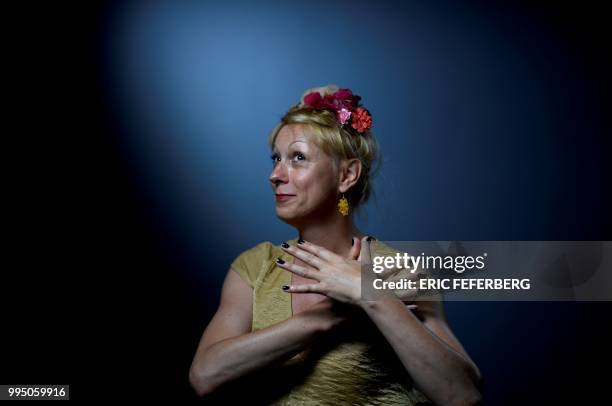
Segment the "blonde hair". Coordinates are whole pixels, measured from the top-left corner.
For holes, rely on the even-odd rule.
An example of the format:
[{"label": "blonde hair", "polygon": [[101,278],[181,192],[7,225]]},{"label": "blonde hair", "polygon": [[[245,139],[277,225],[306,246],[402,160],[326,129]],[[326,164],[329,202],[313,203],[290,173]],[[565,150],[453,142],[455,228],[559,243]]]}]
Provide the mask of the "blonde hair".
[{"label": "blonde hair", "polygon": [[356,209],[366,202],[374,193],[373,186],[373,179],[380,167],[380,154],[378,145],[372,133],[369,129],[361,134],[348,125],[341,127],[335,113],[329,110],[314,110],[305,106],[304,98],[309,92],[317,91],[323,96],[334,93],[339,88],[333,84],[321,87],[312,88],[305,91],[299,103],[293,106],[281,117],[280,121],[271,132],[268,138],[269,145],[273,148],[278,134],[283,126],[290,124],[302,124],[312,131],[314,141],[318,147],[334,158],[336,166],[339,160],[358,158],[361,162],[362,169],[359,179],[345,194],[352,208]]}]

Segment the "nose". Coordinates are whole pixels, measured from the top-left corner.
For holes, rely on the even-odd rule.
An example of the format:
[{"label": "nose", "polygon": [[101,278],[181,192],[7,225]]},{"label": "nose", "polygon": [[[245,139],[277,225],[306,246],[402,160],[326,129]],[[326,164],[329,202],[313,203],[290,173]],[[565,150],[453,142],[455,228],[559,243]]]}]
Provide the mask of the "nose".
[{"label": "nose", "polygon": [[270,175],[269,179],[273,186],[278,186],[278,184],[287,183],[288,179],[287,171],[282,159],[280,163],[279,161],[274,167]]}]

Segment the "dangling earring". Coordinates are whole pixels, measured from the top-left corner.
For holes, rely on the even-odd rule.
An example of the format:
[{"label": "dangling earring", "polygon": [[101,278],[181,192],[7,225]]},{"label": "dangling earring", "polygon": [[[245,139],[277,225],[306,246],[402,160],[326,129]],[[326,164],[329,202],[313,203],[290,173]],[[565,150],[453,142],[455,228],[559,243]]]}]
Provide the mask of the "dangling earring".
[{"label": "dangling earring", "polygon": [[342,193],[342,196],[338,203],[338,209],[340,213],[344,216],[347,216],[349,212],[349,205],[348,200],[344,197],[344,193]]}]

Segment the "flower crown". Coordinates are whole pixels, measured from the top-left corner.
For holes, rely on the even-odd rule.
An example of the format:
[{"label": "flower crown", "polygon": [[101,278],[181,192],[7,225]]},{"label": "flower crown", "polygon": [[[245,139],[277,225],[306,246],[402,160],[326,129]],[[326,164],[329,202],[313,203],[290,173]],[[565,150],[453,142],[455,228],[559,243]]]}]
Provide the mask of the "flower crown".
[{"label": "flower crown", "polygon": [[368,110],[361,106],[359,102],[361,97],[353,94],[351,90],[347,88],[339,89],[334,85],[330,85],[325,87],[312,89],[305,94],[302,99],[303,106],[317,110],[329,110],[335,112],[338,120],[342,127],[346,124],[348,124],[359,133],[363,133],[372,127],[372,118]]}]

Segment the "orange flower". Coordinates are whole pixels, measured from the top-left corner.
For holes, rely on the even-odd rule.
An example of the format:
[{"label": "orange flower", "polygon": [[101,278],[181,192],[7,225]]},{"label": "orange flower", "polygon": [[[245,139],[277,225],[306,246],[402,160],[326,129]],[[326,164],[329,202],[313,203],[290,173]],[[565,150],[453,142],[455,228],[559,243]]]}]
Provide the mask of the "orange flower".
[{"label": "orange flower", "polygon": [[355,129],[360,133],[364,132],[368,129],[372,127],[372,118],[368,110],[362,107],[357,107],[352,113],[351,126]]}]

